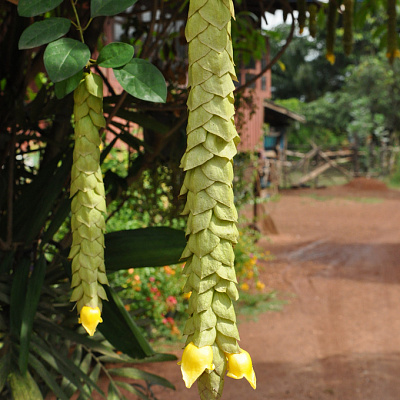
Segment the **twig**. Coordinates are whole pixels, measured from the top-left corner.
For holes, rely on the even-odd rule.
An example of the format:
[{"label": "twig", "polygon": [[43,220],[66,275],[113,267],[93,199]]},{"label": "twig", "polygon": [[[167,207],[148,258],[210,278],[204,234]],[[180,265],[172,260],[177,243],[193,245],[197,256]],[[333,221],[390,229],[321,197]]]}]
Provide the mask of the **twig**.
[{"label": "twig", "polygon": [[149,30],[145,41],[143,45],[143,49],[142,53],[141,58],[147,58],[148,56],[146,51],[146,47],[150,45],[150,43],[154,29],[156,21],[156,17],[158,8],[158,1],[154,0],[153,3],[152,15],[152,19],[150,23]]}]

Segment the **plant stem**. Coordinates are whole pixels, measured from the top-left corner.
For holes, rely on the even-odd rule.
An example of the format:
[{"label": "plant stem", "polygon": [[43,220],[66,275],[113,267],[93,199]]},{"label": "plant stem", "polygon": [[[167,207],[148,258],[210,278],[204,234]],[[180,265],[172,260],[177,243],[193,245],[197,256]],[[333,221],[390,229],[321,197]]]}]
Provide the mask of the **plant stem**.
[{"label": "plant stem", "polygon": [[[71,0],[71,4],[75,15],[77,28],[80,34],[80,36],[82,43],[84,43],[83,30],[80,21],[79,16],[76,9],[75,2],[72,0]],[[91,21],[90,19],[88,23],[87,27]]]},{"label": "plant stem", "polygon": [[83,32],[87,30],[93,19],[94,18],[90,18],[86,25],[82,30]]}]

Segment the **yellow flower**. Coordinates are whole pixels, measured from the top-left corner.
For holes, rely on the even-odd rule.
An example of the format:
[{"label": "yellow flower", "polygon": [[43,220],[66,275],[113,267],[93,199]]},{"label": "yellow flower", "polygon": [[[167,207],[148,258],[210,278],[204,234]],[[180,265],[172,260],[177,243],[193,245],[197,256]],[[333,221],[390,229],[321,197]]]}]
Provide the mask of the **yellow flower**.
[{"label": "yellow flower", "polygon": [[257,281],[256,286],[257,289],[259,290],[263,290],[265,288],[265,284],[260,281]]},{"label": "yellow flower", "polygon": [[242,290],[246,291],[249,290],[249,285],[246,283],[242,283],[244,284],[240,284],[242,285],[240,286]]},{"label": "yellow flower", "polygon": [[326,57],[326,58],[330,63],[332,66],[335,62],[335,55],[333,53],[329,52],[328,52],[325,57]]},{"label": "yellow flower", "polygon": [[214,370],[215,366],[213,364],[213,352],[211,346],[204,346],[199,348],[191,342],[185,347],[182,357],[182,360],[177,364],[182,366],[181,368],[183,379],[187,388],[190,388],[196,380],[206,369],[210,370]]},{"label": "yellow flower", "polygon": [[386,57],[391,60],[394,60],[394,58],[400,58],[400,50],[398,49],[396,49],[392,51],[386,53]]},{"label": "yellow flower", "polygon": [[227,359],[228,363],[228,371],[227,376],[236,379],[240,379],[245,377],[253,388],[256,389],[256,376],[252,365],[252,361],[250,356],[248,352],[240,348],[240,353],[236,354],[226,354]]},{"label": "yellow flower", "polygon": [[185,299],[189,299],[191,296],[192,292],[191,291],[187,293],[184,293],[183,295],[184,300]]},{"label": "yellow flower", "polygon": [[99,307],[93,308],[88,306],[84,306],[81,310],[80,315],[78,322],[82,324],[82,325],[90,336],[93,336],[95,332],[97,325],[103,321],[101,317],[101,313]]}]

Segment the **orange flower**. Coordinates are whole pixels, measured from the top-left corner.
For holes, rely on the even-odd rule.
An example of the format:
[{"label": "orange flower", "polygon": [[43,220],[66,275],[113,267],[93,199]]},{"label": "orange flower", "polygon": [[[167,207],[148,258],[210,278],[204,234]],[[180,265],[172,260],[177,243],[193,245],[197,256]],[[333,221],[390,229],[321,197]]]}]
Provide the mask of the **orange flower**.
[{"label": "orange flower", "polygon": [[164,266],[164,271],[169,275],[175,275],[175,271],[169,266]]},{"label": "orange flower", "polygon": [[242,283],[244,284],[240,284],[242,285],[240,286],[242,290],[247,291],[249,290],[249,285],[246,283]]}]

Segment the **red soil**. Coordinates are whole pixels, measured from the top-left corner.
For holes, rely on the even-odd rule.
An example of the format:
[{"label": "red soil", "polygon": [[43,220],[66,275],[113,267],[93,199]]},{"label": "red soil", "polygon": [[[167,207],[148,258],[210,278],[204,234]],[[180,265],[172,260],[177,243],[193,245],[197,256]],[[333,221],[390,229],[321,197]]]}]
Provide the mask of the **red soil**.
[{"label": "red soil", "polygon": [[[261,239],[260,245],[275,254],[276,260],[265,263],[262,278],[269,288],[277,289],[290,301],[281,312],[268,312],[260,315],[256,322],[241,321],[239,328],[241,335],[241,346],[251,353],[257,377],[257,390],[253,390],[245,380],[226,379],[223,400],[255,399],[278,400],[400,400],[400,231],[400,193],[388,189],[380,182],[360,178],[344,186],[316,190],[302,189],[282,192],[280,201],[267,206],[280,234]],[[177,390],[155,389],[158,400],[198,400],[196,384],[189,390],[184,387],[178,366],[172,362],[145,367],[149,371],[162,375],[175,384]]]}]

